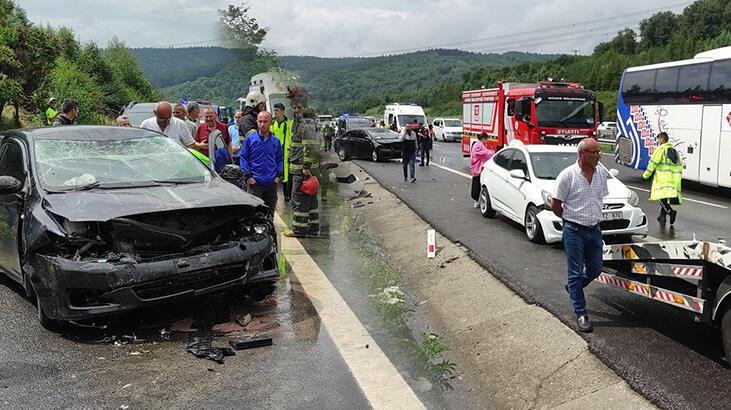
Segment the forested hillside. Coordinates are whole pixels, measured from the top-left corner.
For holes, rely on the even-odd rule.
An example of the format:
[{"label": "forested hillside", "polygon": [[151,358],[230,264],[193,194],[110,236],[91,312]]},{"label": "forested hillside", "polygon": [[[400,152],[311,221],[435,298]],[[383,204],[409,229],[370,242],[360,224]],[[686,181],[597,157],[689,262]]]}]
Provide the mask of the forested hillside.
[{"label": "forested hillside", "polygon": [[[558,56],[511,52],[503,54],[479,54],[455,50],[431,50],[401,55],[366,58],[325,58],[302,56],[286,56],[278,58],[281,67],[299,75],[302,84],[312,91],[314,105],[325,111],[355,111],[368,108],[374,96],[412,93],[421,88],[435,88],[445,81],[458,79],[474,66],[486,66],[502,67],[525,61],[546,61]],[[229,105],[237,98],[247,93],[250,76],[259,72],[257,68],[252,68],[253,58],[242,57],[234,50],[211,47],[196,47],[175,49],[134,49],[135,53],[147,78],[160,87],[167,98],[173,100],[195,98],[209,98]]]}]

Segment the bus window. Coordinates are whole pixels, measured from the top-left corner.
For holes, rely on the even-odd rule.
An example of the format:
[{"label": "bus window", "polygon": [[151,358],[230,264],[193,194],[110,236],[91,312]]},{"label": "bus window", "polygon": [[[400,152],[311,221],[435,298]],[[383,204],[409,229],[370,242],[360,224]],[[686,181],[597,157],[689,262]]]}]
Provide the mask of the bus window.
[{"label": "bus window", "polygon": [[718,102],[723,102],[727,103],[731,102],[731,60],[726,60],[724,61],[717,61],[712,64],[711,74],[708,88],[709,92],[708,97],[709,101]]},{"label": "bus window", "polygon": [[697,64],[681,67],[679,71],[678,90],[682,99],[688,102],[704,102],[707,95],[707,88],[710,70],[710,63]]},{"label": "bus window", "polygon": [[679,71],[679,67],[671,67],[673,68],[659,69],[657,72],[654,86],[656,94],[655,102],[658,104],[671,104],[676,102],[680,102],[680,97],[677,92],[677,86]]},{"label": "bus window", "polygon": [[629,104],[652,103],[654,91],[655,70],[644,70],[646,71],[626,72],[622,85],[622,95],[624,102]]}]

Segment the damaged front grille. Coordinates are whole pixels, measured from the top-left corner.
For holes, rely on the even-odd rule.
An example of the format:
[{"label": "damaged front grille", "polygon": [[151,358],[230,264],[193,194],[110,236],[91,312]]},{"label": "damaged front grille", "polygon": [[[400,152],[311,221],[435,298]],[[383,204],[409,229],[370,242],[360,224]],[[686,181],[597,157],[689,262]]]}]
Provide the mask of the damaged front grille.
[{"label": "damaged front grille", "polygon": [[165,278],[147,282],[131,287],[140,299],[153,299],[177,294],[188,291],[195,291],[227,282],[245,276],[249,263],[230,266],[224,266],[214,269],[205,269],[186,272]]}]

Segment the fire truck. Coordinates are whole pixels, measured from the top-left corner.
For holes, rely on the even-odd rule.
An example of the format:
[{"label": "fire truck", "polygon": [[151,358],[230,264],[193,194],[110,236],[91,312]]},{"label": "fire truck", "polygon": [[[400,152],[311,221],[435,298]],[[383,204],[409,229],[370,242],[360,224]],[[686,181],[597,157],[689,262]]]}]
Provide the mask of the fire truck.
[{"label": "fire truck", "polygon": [[577,144],[581,139],[589,137],[597,138],[597,125],[603,120],[603,104],[596,101],[594,92],[586,89],[579,83],[545,81],[536,83],[497,83],[497,88],[466,91],[462,93],[463,109],[463,132],[461,149],[464,157],[469,156],[471,146],[480,134],[484,132],[490,136],[487,147],[496,151],[514,141],[520,141],[524,144]]}]

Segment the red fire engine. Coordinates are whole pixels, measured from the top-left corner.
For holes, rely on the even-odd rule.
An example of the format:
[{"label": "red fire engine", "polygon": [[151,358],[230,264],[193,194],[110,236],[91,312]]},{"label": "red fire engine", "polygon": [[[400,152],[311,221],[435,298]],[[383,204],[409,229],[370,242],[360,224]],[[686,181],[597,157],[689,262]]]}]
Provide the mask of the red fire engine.
[{"label": "red fire engine", "polygon": [[597,138],[596,126],[603,118],[603,104],[596,102],[594,92],[586,89],[580,83],[550,82],[539,82],[535,84],[498,82],[497,88],[466,91],[462,93],[463,109],[463,132],[461,149],[464,156],[469,156],[471,146],[479,134],[484,132],[490,135],[487,146],[493,150],[497,150],[517,139],[525,144],[576,144],[582,139],[588,137]]}]

